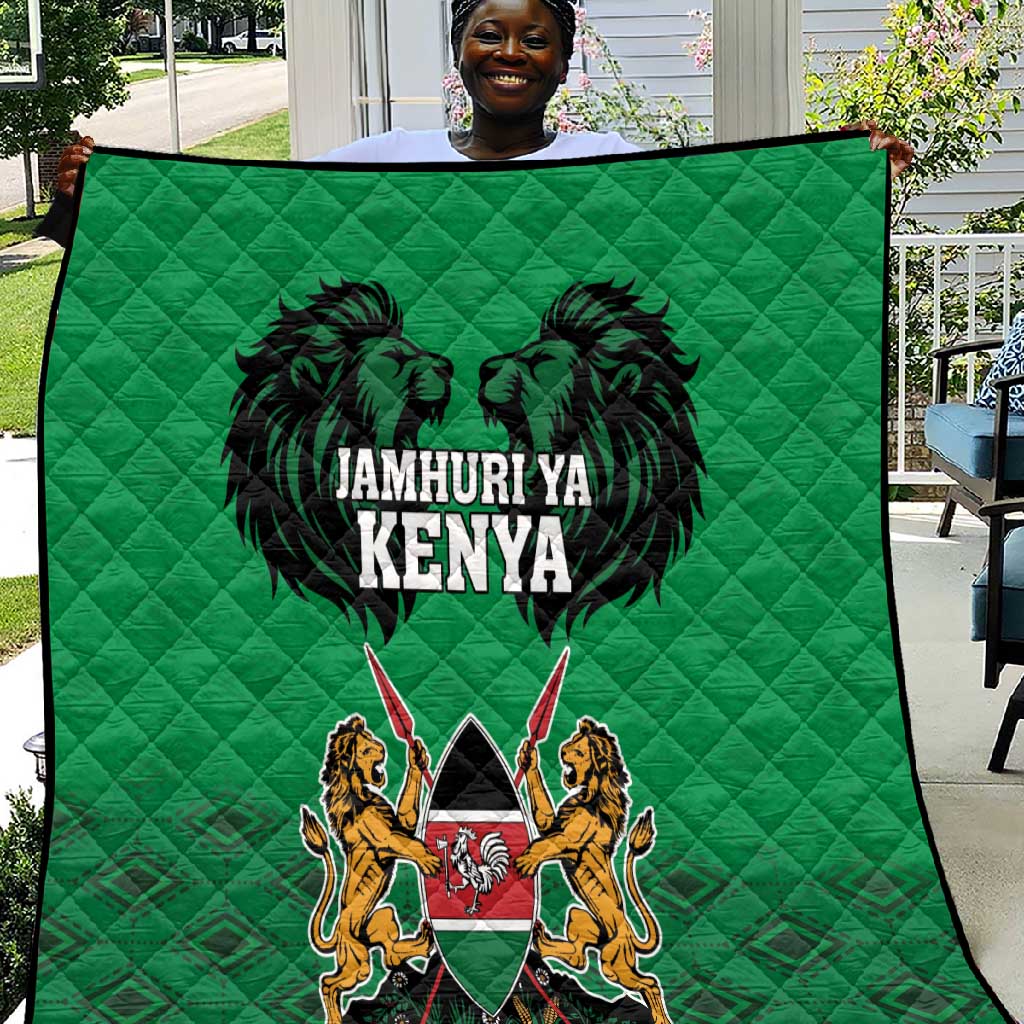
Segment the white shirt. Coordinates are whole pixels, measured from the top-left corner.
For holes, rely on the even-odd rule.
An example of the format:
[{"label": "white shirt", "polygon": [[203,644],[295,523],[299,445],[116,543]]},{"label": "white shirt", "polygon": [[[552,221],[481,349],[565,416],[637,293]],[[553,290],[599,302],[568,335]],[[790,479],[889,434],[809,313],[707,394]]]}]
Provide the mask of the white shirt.
[{"label": "white shirt", "polygon": [[[447,130],[430,130],[408,131],[401,127],[385,133],[361,139],[317,157],[313,161],[384,163],[416,163],[474,161],[452,147]],[[505,159],[512,160],[562,160],[611,154],[640,152],[642,148],[629,142],[616,132],[605,133],[585,131],[576,133],[558,133],[552,143],[537,151]]]}]

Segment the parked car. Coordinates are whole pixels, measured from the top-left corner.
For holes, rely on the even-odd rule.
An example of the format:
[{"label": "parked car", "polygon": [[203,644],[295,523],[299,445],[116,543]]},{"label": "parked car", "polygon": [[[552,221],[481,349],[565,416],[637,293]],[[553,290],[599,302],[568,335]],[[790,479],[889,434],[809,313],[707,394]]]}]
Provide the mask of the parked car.
[{"label": "parked car", "polygon": [[[282,51],[282,38],[280,34],[270,30],[258,29],[256,33],[256,43],[257,51],[262,52],[268,51],[275,56]],[[222,46],[224,53],[229,54],[246,51],[248,47],[248,32],[243,32],[236,35],[222,38]]]}]

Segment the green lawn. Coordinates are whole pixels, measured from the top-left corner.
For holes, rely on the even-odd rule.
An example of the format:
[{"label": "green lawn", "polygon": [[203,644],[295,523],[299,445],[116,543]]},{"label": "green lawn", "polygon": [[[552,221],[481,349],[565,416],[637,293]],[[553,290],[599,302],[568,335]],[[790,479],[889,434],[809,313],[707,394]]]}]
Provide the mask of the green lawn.
[{"label": "green lawn", "polygon": [[251,55],[244,52],[231,55],[202,53],[182,53],[176,54],[177,60],[186,62],[197,61],[212,63],[242,63],[256,61],[274,60],[283,59],[278,57],[272,57],[268,54]]},{"label": "green lawn", "polygon": [[[281,59],[263,55],[252,56],[245,53],[231,55],[188,52],[175,52],[177,62],[240,63],[262,60]],[[139,53],[132,55],[124,55],[116,58],[118,63],[128,65],[135,61],[150,62],[159,62],[163,60],[162,53]]]},{"label": "green lawn", "polygon": [[13,244],[30,239],[33,235],[35,229],[49,208],[49,203],[36,203],[38,217],[31,219],[25,219],[25,206],[18,207],[0,214],[0,249]]},{"label": "green lawn", "polygon": [[40,637],[40,622],[38,580],[37,576],[0,579],[0,665],[9,660],[38,641]]},{"label": "green lawn", "polygon": [[[139,82],[148,80],[166,78],[166,72],[162,70],[153,68],[129,71],[126,76],[127,84],[133,84]],[[178,75],[187,74],[187,71],[177,70]]]},{"label": "green lawn", "polygon": [[35,261],[20,269],[0,275],[0,309],[4,310],[4,326],[3,343],[0,347],[0,430],[26,436],[34,435],[39,372],[44,338],[62,253],[55,253]]},{"label": "green lawn", "polygon": [[290,160],[289,122],[288,111],[283,109],[260,120],[222,134],[185,151],[190,154],[205,156],[240,159]]}]

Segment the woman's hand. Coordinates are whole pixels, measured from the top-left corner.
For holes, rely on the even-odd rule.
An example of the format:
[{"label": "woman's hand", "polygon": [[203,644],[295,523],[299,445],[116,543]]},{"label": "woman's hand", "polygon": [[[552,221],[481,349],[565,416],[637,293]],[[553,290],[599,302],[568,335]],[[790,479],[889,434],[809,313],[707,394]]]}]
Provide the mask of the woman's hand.
[{"label": "woman's hand", "polygon": [[840,130],[847,131],[870,131],[870,146],[872,150],[884,149],[888,151],[892,177],[895,178],[911,165],[915,152],[914,148],[908,143],[886,132],[873,120],[863,120],[854,123],[840,126]]},{"label": "woman's hand", "polygon": [[66,147],[62,153],[57,168],[57,189],[69,196],[73,196],[80,168],[87,162],[91,155],[95,144],[92,136],[84,136],[80,142]]}]

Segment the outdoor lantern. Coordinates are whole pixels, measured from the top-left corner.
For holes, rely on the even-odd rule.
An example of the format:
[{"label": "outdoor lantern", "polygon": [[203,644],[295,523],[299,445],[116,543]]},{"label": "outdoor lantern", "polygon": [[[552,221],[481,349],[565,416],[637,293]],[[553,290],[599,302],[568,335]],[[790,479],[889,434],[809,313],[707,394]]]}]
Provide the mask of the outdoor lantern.
[{"label": "outdoor lantern", "polygon": [[45,733],[41,732],[34,735],[24,743],[24,749],[35,756],[36,766],[36,777],[39,782],[46,782],[46,754]]}]

